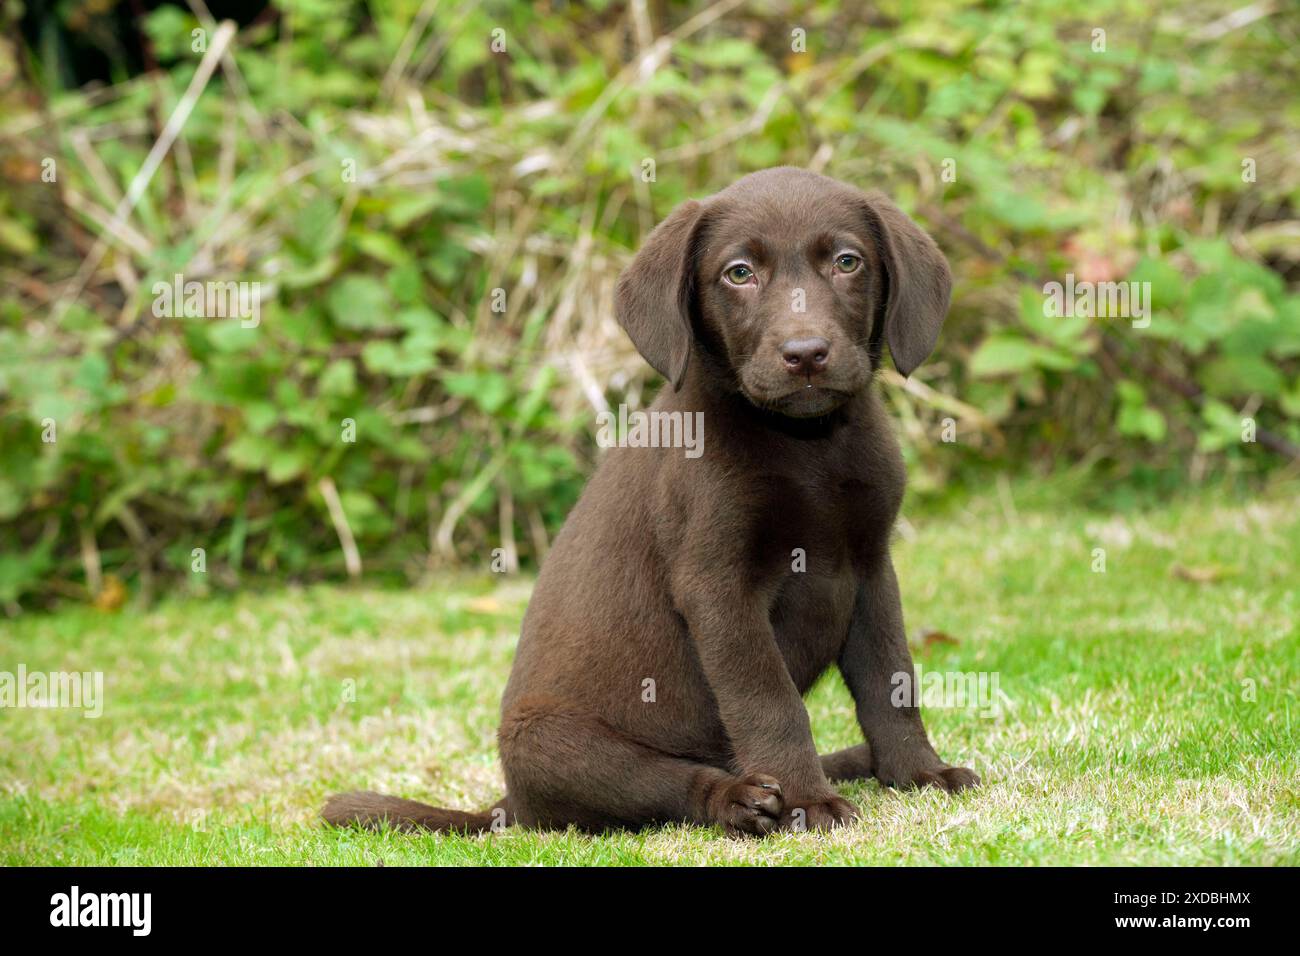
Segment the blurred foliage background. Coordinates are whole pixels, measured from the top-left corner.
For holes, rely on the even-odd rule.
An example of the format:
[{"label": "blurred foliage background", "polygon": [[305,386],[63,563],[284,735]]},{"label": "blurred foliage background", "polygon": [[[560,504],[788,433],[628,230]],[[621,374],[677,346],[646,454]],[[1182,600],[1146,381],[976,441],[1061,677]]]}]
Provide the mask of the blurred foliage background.
[{"label": "blurred foliage background", "polygon": [[[122,594],[362,573],[416,580],[454,565],[535,564],[595,463],[595,411],[620,403],[645,404],[658,384],[612,320],[612,285],[647,231],[682,199],[708,194],[751,170],[789,162],[890,194],[940,240],[957,276],[954,302],[937,354],[906,383],[887,373],[884,387],[904,435],[916,503],[962,493],[1001,474],[1071,472],[1097,504],[1131,488],[1163,494],[1186,482],[1255,483],[1294,471],[1300,452],[1300,67],[1300,19],[1289,2],[1074,0],[1038,3],[982,2],[504,2],[301,0],[238,4],[32,1],[6,4],[0,55],[0,603],[7,612],[64,598],[113,604]],[[1043,282],[1076,279],[1151,282],[1152,321],[1044,317]],[[261,282],[260,320],[154,316],[154,283],[185,280]],[[148,178],[149,151],[182,113],[174,142]],[[239,29],[217,57],[227,18]]]}]

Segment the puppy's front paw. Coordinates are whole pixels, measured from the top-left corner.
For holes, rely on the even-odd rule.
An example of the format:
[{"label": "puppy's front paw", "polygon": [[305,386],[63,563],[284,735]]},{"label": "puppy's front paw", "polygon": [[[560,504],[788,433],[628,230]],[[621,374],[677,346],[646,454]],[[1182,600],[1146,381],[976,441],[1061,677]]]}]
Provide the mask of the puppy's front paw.
[{"label": "puppy's front paw", "polygon": [[905,790],[931,786],[952,793],[980,786],[980,777],[973,771],[967,768],[950,766],[930,754],[919,754],[910,758],[882,759],[875,768],[874,775],[883,785]]},{"label": "puppy's front paw", "polygon": [[715,820],[723,825],[729,836],[753,835],[762,836],[776,830],[783,808],[783,794],[779,783],[775,778],[762,774],[753,774],[726,782],[714,796],[712,814]]},{"label": "puppy's front paw", "polygon": [[956,793],[964,789],[973,788],[980,786],[980,777],[973,770],[961,767],[945,766],[940,769],[929,771],[924,771],[918,775],[915,781],[915,786],[934,786],[951,793]]},{"label": "puppy's front paw", "polygon": [[803,832],[814,830],[827,830],[846,825],[857,818],[857,810],[851,802],[835,794],[829,794],[806,800],[787,800],[781,823],[782,829]]}]

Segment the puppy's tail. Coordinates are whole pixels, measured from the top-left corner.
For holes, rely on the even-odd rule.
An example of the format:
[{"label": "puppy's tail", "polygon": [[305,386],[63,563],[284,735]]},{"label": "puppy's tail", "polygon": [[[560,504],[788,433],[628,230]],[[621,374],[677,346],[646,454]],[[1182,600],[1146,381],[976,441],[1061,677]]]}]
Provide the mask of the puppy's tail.
[{"label": "puppy's tail", "polygon": [[368,791],[334,794],[326,802],[320,814],[327,824],[339,827],[357,826],[371,830],[379,830],[385,823],[391,828],[407,832],[426,831],[478,834],[508,826],[511,821],[504,798],[488,810],[476,813],[435,807],[415,801]]}]

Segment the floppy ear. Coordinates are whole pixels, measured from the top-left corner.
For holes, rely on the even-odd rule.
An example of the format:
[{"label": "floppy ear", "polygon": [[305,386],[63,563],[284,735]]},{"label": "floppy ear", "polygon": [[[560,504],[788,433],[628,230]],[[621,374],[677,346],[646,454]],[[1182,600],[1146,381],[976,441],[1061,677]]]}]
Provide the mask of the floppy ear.
[{"label": "floppy ear", "polygon": [[692,200],[682,204],[653,230],[632,262],[623,272],[618,282],[615,299],[616,318],[644,358],[676,389],[680,388],[688,364],[692,335],[690,316],[694,261],[693,245],[696,227],[701,219],[702,204]]},{"label": "floppy ear", "polygon": [[876,232],[881,255],[889,280],[888,300],[885,307],[883,332],[898,372],[906,377],[927,358],[933,349],[949,305],[951,293],[951,275],[946,259],[932,238],[889,200],[878,192],[866,196],[868,215]]}]

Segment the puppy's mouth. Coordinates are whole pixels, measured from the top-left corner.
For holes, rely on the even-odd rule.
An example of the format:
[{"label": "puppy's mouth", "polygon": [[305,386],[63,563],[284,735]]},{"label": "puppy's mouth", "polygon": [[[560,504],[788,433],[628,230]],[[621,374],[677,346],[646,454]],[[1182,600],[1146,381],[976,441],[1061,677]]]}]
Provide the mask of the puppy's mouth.
[{"label": "puppy's mouth", "polygon": [[808,418],[826,415],[852,397],[850,392],[811,383],[807,383],[778,396],[756,396],[747,392],[747,396],[757,406],[793,418]]}]

